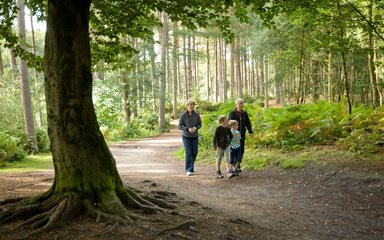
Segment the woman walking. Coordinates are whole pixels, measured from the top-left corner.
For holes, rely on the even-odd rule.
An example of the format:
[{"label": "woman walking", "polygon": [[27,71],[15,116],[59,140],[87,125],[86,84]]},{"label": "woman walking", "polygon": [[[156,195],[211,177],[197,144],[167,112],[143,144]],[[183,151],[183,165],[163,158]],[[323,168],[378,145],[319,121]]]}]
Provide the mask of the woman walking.
[{"label": "woman walking", "polygon": [[182,130],[182,138],[185,150],[185,164],[186,176],[190,176],[194,175],[194,163],[196,159],[198,152],[198,129],[202,128],[202,123],[200,115],[194,110],[196,103],[192,100],[188,100],[185,105],[186,107],[186,111],[182,113],[179,121],[178,128],[180,130]]}]

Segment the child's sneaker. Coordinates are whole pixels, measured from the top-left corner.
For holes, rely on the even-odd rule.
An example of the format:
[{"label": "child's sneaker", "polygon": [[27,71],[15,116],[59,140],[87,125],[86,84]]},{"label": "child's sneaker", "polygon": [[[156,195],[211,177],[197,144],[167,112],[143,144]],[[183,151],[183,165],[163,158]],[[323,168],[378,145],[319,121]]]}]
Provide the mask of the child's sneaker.
[{"label": "child's sneaker", "polygon": [[217,171],[216,176],[218,178],[223,178],[223,176],[221,172],[222,171]]},{"label": "child's sneaker", "polygon": [[234,176],[234,173],[231,171],[230,170],[227,174],[227,178],[230,178]]}]

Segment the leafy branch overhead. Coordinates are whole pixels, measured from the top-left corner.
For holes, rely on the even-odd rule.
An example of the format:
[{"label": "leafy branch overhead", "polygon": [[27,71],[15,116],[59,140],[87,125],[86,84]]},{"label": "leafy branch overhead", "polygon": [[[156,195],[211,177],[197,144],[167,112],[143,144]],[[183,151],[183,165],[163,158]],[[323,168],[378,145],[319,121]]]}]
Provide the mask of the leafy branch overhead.
[{"label": "leafy branch overhead", "polygon": [[[238,18],[240,22],[248,22],[248,11],[251,10],[263,15],[265,20],[273,16],[273,12],[264,7],[267,1],[221,1],[217,0],[211,1],[202,0],[178,1],[144,1],[146,0],[137,1],[129,0],[117,1],[96,0],[92,2],[90,14],[90,29],[92,52],[92,57],[95,62],[102,60],[106,62],[115,62],[120,54],[125,54],[132,55],[135,51],[131,45],[131,41],[124,41],[121,39],[134,38],[138,38],[153,42],[154,31],[155,26],[162,26],[155,12],[167,12],[171,21],[177,22],[190,29],[196,29],[199,27],[205,27],[215,24],[229,42],[235,35],[231,29],[231,16]],[[20,41],[12,29],[13,23],[16,17],[17,11],[15,1],[7,1],[2,4],[1,15],[9,17],[1,18],[0,29],[1,36],[7,43],[6,47],[15,49],[16,54],[29,62],[31,66],[42,69],[42,58],[34,56],[28,50],[24,50],[20,45]],[[25,3],[34,15],[41,21],[45,21],[47,8],[46,1],[40,0],[30,0]]]}]

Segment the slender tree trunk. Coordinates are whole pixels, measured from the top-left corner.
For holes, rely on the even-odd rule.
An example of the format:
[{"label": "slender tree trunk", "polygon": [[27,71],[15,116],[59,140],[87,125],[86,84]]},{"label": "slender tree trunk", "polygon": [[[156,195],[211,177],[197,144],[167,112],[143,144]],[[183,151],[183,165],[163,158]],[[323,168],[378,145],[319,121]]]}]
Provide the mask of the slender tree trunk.
[{"label": "slender tree trunk", "polygon": [[192,36],[188,35],[187,40],[187,87],[188,95],[187,99],[189,99],[191,97],[193,78],[192,61],[192,44],[191,37]]},{"label": "slender tree trunk", "polygon": [[2,54],[2,49],[0,46],[0,76],[1,78],[4,74],[4,66]]},{"label": "slender tree trunk", "polygon": [[236,46],[236,73],[237,79],[236,77],[237,83],[237,93],[238,97],[242,98],[243,96],[243,92],[242,88],[243,88],[242,82],[241,65],[241,53],[240,51],[241,45],[239,37],[236,37]]},{"label": "slender tree trunk", "polygon": [[219,89],[219,85],[218,81],[219,77],[219,69],[218,71],[219,66],[218,61],[219,57],[218,50],[218,41],[216,36],[214,39],[214,65],[215,63],[214,70],[214,101],[217,102],[218,102]]},{"label": "slender tree trunk", "polygon": [[199,62],[198,45],[196,42],[196,37],[194,34],[193,39],[193,64],[194,72],[193,70],[195,77],[194,75],[195,85],[195,96],[198,98],[200,98],[200,88],[199,71]]},{"label": "slender tree trunk", "polygon": [[245,89],[247,95],[249,95],[249,78],[247,74],[248,70],[247,64],[248,64],[247,50],[246,41],[244,40],[242,40],[242,45],[245,50],[242,53],[242,59],[243,69],[242,67],[243,75],[243,85]]},{"label": "slender tree trunk", "polygon": [[178,28],[177,22],[174,22],[173,27],[173,90],[172,94],[173,112],[173,117],[175,120],[178,116],[177,109],[178,86],[178,49],[179,41],[176,32]]},{"label": "slender tree trunk", "polygon": [[329,102],[332,102],[333,100],[332,82],[332,52],[329,52],[328,55],[328,68],[327,72],[328,84],[328,88],[327,97]]},{"label": "slender tree trunk", "polygon": [[160,94],[159,115],[159,128],[161,129],[165,129],[166,125],[165,118],[165,106],[166,84],[166,63],[168,36],[168,17],[167,13],[163,12],[162,15],[162,24],[161,45],[161,58],[160,89]]},{"label": "slender tree trunk", "polygon": [[266,61],[265,66],[265,84],[264,91],[265,89],[264,96],[264,101],[265,99],[264,104],[265,108],[268,108],[269,106],[269,83],[270,79],[268,78],[270,78],[269,69],[269,62]]},{"label": "slender tree trunk", "polygon": [[12,48],[10,48],[9,51],[9,61],[11,69],[12,75],[13,82],[14,81],[16,81],[17,71],[17,63],[16,59],[15,54]]},{"label": "slender tree trunk", "polygon": [[[345,50],[346,49],[342,48],[341,53],[341,71],[343,75],[344,79],[345,90],[345,94],[347,98],[347,101],[349,112],[350,115],[352,112],[352,106],[350,98],[350,91],[348,77],[346,61],[345,54]],[[345,30],[344,23],[342,23],[340,27],[339,35],[340,39],[340,42],[342,43],[344,42],[345,34]],[[341,2],[337,2],[339,16],[343,16],[342,15],[340,3]]]},{"label": "slender tree trunk", "polygon": [[219,93],[220,101],[224,102],[224,85],[223,68],[223,42],[222,38],[219,38],[218,41],[218,69],[219,89]]},{"label": "slender tree trunk", "polygon": [[[27,135],[30,141],[31,145],[31,151],[34,152],[38,151],[36,135],[35,129],[33,112],[31,95],[29,81],[29,75],[28,68],[27,64],[25,60],[21,59],[20,64],[20,73],[22,84],[22,95],[23,105],[24,119],[26,135]],[[24,0],[17,0],[17,5],[19,9],[17,16],[18,22],[18,33],[21,38],[26,42],[25,19],[24,4]]]},{"label": "slender tree trunk", "polygon": [[123,102],[125,117],[125,123],[128,125],[131,121],[131,116],[132,112],[131,109],[131,105],[130,96],[129,96],[131,91],[130,86],[130,82],[128,76],[128,74],[124,72],[122,75],[123,89]]},{"label": "slender tree trunk", "polygon": [[260,79],[260,90],[261,96],[265,96],[265,79],[264,62],[264,54],[261,54],[260,57],[259,63]]},{"label": "slender tree trunk", "polygon": [[190,97],[189,94],[189,86],[188,69],[187,52],[187,44],[186,35],[184,35],[183,38],[183,54],[184,72],[184,103]]},{"label": "slender tree trunk", "polygon": [[[35,100],[35,105],[37,110],[36,123],[36,124],[38,128],[41,127],[44,121],[43,120],[43,116],[41,104],[39,100],[38,99],[36,102]],[[33,16],[34,15],[30,14],[30,20],[32,44],[33,55],[36,56],[36,47],[35,34],[33,20]],[[40,94],[38,81],[39,77],[39,72],[35,69],[34,68],[35,78],[35,85],[34,90],[37,97],[37,99],[41,98],[40,97]]]},{"label": "slender tree trunk", "polygon": [[257,60],[257,56],[255,56],[255,61],[254,59],[255,65],[255,87],[256,97],[259,98],[260,96],[260,84],[261,78],[259,72],[260,72],[259,61]]},{"label": "slender tree trunk", "polygon": [[228,97],[227,94],[227,73],[226,75],[227,69],[227,59],[226,57],[227,53],[226,44],[224,40],[223,42],[223,47],[222,64],[222,69],[223,87],[223,100],[224,104],[226,102]]},{"label": "slender tree trunk", "polygon": [[235,42],[234,38],[231,42],[230,55],[230,98],[233,99],[234,99],[235,94],[234,89],[235,91]]},{"label": "slender tree trunk", "polygon": [[155,59],[156,55],[155,53],[154,46],[152,43],[150,50],[149,50],[151,66],[151,74],[152,92],[152,99],[153,97],[152,106],[152,111],[155,112],[157,111],[157,100],[158,98],[157,93],[158,87],[156,73],[156,68]]},{"label": "slender tree trunk", "polygon": [[279,69],[279,65],[277,62],[275,65],[275,87],[276,103],[279,104],[282,102],[282,98],[281,94],[282,88],[281,79]]},{"label": "slender tree trunk", "polygon": [[210,89],[211,88],[210,81],[210,51],[209,36],[207,36],[206,43],[206,57],[207,55],[206,62],[206,85],[207,99],[209,102],[211,98]]},{"label": "slender tree trunk", "polygon": [[[368,62],[370,79],[372,95],[372,103],[373,107],[377,107],[380,105],[379,100],[379,94],[376,75],[375,59],[374,52],[375,46],[373,36],[373,30],[369,26],[368,31]],[[373,12],[372,5],[372,0],[370,0],[368,6],[368,16],[369,22],[373,22],[373,17],[372,10]]]},{"label": "slender tree trunk", "polygon": [[[133,77],[131,78],[132,90],[131,107],[133,115],[133,118],[137,118],[138,117],[139,99],[140,99],[139,95],[140,93],[139,92],[138,73],[138,56],[135,56],[133,59],[133,67],[132,71]],[[133,39],[133,46],[136,47],[137,47],[137,39]]]}]

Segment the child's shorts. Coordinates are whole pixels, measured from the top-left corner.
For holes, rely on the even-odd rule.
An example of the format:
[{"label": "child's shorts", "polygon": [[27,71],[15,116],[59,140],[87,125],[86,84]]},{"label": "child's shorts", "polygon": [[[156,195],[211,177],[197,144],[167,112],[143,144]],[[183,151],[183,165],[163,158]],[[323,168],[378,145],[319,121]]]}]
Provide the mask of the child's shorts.
[{"label": "child's shorts", "polygon": [[224,157],[224,161],[225,163],[229,163],[230,161],[230,154],[229,150],[230,148],[228,147],[224,149],[219,147],[217,147],[217,156],[216,163],[220,163],[221,162],[223,157]]}]

